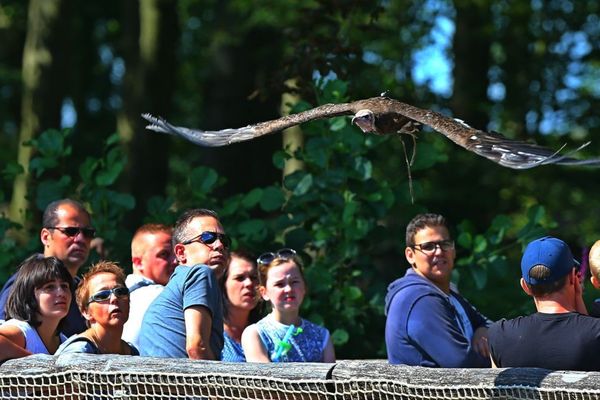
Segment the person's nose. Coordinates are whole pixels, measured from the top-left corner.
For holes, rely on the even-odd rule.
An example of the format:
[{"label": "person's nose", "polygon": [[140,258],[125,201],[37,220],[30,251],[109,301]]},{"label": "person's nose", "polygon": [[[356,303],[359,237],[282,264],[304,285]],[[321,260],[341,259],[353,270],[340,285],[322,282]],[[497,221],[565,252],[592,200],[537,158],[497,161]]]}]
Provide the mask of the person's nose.
[{"label": "person's nose", "polygon": [[224,244],[223,243],[220,238],[217,238],[212,244],[212,249],[215,250],[223,251],[225,248]]},{"label": "person's nose", "polygon": [[74,240],[78,242],[84,242],[91,241],[91,239],[88,239],[85,235],[84,237],[83,231],[79,230],[75,236],[74,235]]},{"label": "person's nose", "polygon": [[109,298],[109,303],[114,304],[118,302],[118,298],[116,294],[113,292],[112,292]]},{"label": "person's nose", "polygon": [[436,242],[434,250],[434,254],[439,255],[443,253],[444,253],[444,249],[443,251],[441,244],[437,243]]}]

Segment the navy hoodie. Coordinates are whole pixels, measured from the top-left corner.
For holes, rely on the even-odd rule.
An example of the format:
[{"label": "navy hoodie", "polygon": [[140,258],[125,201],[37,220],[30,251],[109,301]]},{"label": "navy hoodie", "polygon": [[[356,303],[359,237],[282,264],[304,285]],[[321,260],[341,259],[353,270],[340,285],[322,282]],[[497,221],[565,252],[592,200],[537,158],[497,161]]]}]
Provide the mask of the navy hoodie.
[{"label": "navy hoodie", "polygon": [[[418,274],[412,268],[406,271],[405,276],[396,280],[389,285],[385,301],[386,322],[385,337],[389,362],[393,364],[403,364],[417,366],[454,368],[489,367],[490,361],[476,353],[469,340],[464,336],[457,320],[457,313],[448,296],[430,281]],[[459,294],[452,290],[450,294],[457,299],[465,310],[474,331],[482,326],[487,326],[490,322]]]}]

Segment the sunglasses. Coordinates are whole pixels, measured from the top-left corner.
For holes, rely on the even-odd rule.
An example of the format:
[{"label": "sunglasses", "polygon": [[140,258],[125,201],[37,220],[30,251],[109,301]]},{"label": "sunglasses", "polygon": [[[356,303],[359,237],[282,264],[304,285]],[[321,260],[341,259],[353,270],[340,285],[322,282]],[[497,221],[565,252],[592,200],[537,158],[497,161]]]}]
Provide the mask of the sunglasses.
[{"label": "sunglasses", "polygon": [[438,246],[439,246],[442,251],[449,251],[454,249],[455,245],[453,240],[444,240],[440,241],[427,242],[413,245],[412,247],[425,253],[429,254],[434,253]]},{"label": "sunglasses", "polygon": [[62,233],[69,237],[75,237],[81,232],[85,238],[90,239],[94,238],[96,234],[96,230],[94,228],[72,227],[45,227],[48,229],[54,229],[58,230]]},{"label": "sunglasses", "polygon": [[197,236],[193,238],[186,241],[182,242],[183,246],[195,242],[199,242],[206,245],[210,245],[214,243],[218,238],[225,248],[229,248],[231,245],[231,241],[230,237],[223,233],[214,232],[210,231],[204,231]]},{"label": "sunglasses", "polygon": [[123,298],[129,296],[129,289],[123,286],[119,286],[112,289],[108,289],[102,290],[92,295],[89,299],[87,303],[88,305],[93,302],[103,302],[109,300],[111,295],[114,294],[118,298]]},{"label": "sunglasses", "polygon": [[297,254],[295,250],[290,248],[283,248],[274,252],[267,252],[260,255],[257,259],[257,264],[268,265],[276,259],[290,260]]}]

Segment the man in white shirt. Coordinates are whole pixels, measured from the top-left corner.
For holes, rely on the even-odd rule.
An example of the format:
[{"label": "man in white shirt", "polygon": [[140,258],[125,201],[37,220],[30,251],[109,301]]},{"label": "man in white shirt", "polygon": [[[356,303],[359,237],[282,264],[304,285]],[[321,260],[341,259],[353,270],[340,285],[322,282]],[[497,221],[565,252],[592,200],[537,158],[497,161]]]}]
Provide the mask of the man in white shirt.
[{"label": "man in white shirt", "polygon": [[122,339],[138,347],[138,337],[144,315],[148,307],[157,296],[161,293],[168,281],[176,265],[176,261],[171,244],[172,228],[161,224],[147,224],[140,227],[134,234],[131,245],[132,263],[133,273],[128,275],[126,279],[126,284],[130,291],[130,314],[122,335]]}]

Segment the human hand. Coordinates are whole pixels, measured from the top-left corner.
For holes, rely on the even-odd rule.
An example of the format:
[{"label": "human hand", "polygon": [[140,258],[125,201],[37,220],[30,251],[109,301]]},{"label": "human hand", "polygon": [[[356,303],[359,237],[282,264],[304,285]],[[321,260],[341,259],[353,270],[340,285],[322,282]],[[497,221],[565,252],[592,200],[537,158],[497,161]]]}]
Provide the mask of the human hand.
[{"label": "human hand", "polygon": [[472,341],[472,345],[475,351],[483,357],[488,358],[490,357],[488,342],[487,335],[488,331],[487,327],[482,326],[475,330]]}]

